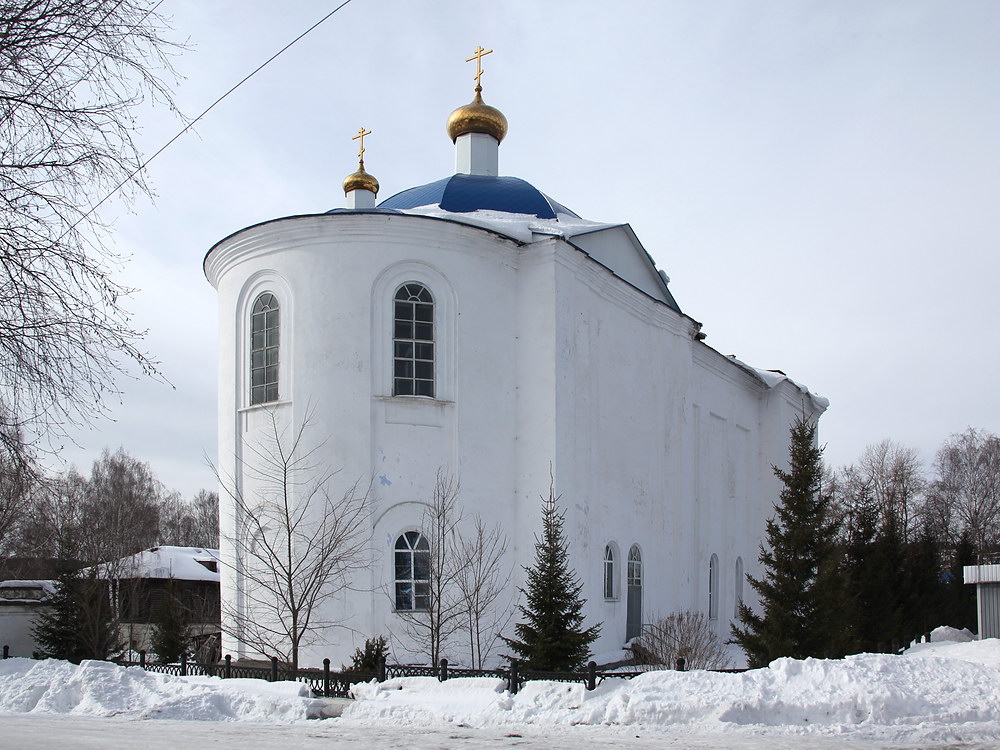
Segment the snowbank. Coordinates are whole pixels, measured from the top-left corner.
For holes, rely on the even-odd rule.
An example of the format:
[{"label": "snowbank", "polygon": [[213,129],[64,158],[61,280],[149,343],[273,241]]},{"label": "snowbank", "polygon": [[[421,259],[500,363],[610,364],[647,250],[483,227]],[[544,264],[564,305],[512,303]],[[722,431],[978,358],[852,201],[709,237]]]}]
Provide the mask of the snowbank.
[{"label": "snowbank", "polygon": [[729,732],[742,731],[829,735],[885,741],[940,741],[1000,739],[1000,640],[957,644],[927,644],[905,656],[863,654],[840,660],[778,659],[766,668],[738,674],[658,671],[629,680],[608,679],[590,693],[578,684],[533,681],[512,697],[497,680],[455,680],[440,684],[429,678],[408,678],[356,687],[357,701],[345,711],[342,722],[360,724],[425,724],[446,723],[485,727],[505,724],[687,726],[701,730]]},{"label": "snowbank", "polygon": [[[354,686],[356,701],[346,709],[338,725],[357,728],[394,726],[449,727],[570,726],[643,727],[652,731],[682,728],[701,734],[737,736],[780,735],[824,736],[882,743],[930,743],[981,742],[995,747],[1000,739],[1000,639],[959,643],[933,642],[914,646],[903,656],[863,654],[840,660],[778,659],[768,667],[739,674],[659,671],[628,680],[611,678],[590,693],[580,684],[529,682],[516,696],[508,693],[502,680],[490,678],[454,679],[441,684],[433,678],[412,677]],[[320,705],[302,684],[200,677],[178,678],[100,662],[85,662],[78,666],[55,660],[8,659],[0,662],[0,713],[56,714],[285,723],[318,715]]]},{"label": "snowbank", "polygon": [[283,723],[307,718],[318,710],[318,702],[311,699],[308,687],[301,683],[239,679],[223,680],[212,677],[179,677],[147,672],[137,667],[125,668],[107,662],[85,661],[78,666],[62,660],[0,659],[0,713],[33,713],[222,721],[247,721]]}]

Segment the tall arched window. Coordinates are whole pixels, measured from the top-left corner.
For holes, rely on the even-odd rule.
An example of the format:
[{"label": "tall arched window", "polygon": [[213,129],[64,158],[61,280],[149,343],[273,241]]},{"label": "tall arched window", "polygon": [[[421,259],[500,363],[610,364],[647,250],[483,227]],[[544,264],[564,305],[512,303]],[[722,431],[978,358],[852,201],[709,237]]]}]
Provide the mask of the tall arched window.
[{"label": "tall arched window", "polygon": [[425,396],[433,398],[435,394],[434,307],[433,297],[427,288],[417,282],[409,282],[400,287],[394,296],[394,339],[393,396]]},{"label": "tall arched window", "polygon": [[718,558],[716,554],[711,555],[709,569],[709,620],[717,620],[718,616],[719,564]]},{"label": "tall arched window", "polygon": [[627,561],[626,627],[626,641],[641,635],[642,629],[642,566],[641,553],[638,545],[633,544],[629,551]]},{"label": "tall arched window", "polygon": [[251,321],[250,368],[250,404],[260,404],[278,400],[279,326],[279,307],[276,297],[271,293],[262,293],[255,301],[252,310]]},{"label": "tall arched window", "polygon": [[629,550],[627,575],[628,579],[628,585],[633,586],[642,586],[642,570],[641,553],[637,545],[633,545]]},{"label": "tall arched window", "polygon": [[743,596],[744,564],[741,557],[737,557],[735,565],[735,593],[734,618],[738,619],[740,614],[740,605],[742,604]]},{"label": "tall arched window", "polygon": [[429,605],[429,582],[430,550],[427,540],[417,531],[408,531],[397,538],[394,550],[395,606],[396,610],[427,610]]},{"label": "tall arched window", "polygon": [[604,597],[609,600],[615,599],[616,595],[615,590],[615,552],[613,546],[609,544],[605,547],[604,560]]}]

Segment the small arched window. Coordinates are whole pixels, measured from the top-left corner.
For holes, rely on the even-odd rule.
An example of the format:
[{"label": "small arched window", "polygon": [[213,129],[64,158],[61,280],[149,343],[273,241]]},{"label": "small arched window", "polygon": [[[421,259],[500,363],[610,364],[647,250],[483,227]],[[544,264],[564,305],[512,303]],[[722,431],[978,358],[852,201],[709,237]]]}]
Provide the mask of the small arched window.
[{"label": "small arched window", "polygon": [[420,396],[435,397],[435,385],[434,300],[428,289],[419,283],[409,282],[400,287],[394,296],[394,335],[393,396]]},{"label": "small arched window", "polygon": [[740,613],[740,609],[743,599],[744,564],[741,557],[737,557],[735,565],[735,595],[734,618],[739,619]]},{"label": "small arched window", "polygon": [[709,569],[709,619],[714,621],[718,619],[718,614],[719,564],[718,558],[716,554],[711,555]]},{"label": "small arched window", "polygon": [[276,297],[271,293],[262,293],[255,301],[252,310],[251,321],[250,368],[250,404],[261,404],[278,400],[279,326],[279,307]]},{"label": "small arched window", "polygon": [[642,570],[641,553],[637,545],[633,545],[629,551],[627,567],[627,582],[629,586],[642,586]]},{"label": "small arched window", "polygon": [[429,606],[430,547],[427,541],[419,531],[408,531],[397,538],[394,551],[395,605],[396,610],[427,610]]},{"label": "small arched window", "polygon": [[604,599],[611,600],[616,598],[615,587],[615,552],[613,546],[609,544],[605,547],[604,560]]}]

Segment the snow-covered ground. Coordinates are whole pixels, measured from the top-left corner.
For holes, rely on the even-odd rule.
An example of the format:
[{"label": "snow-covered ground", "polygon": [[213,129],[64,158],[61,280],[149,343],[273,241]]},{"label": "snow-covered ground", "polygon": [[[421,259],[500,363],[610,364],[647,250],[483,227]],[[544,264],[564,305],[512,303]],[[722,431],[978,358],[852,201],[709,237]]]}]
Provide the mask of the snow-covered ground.
[{"label": "snow-covered ground", "polygon": [[357,698],[338,719],[311,721],[323,704],[306,696],[300,684],[207,678],[177,678],[90,661],[75,667],[64,662],[12,659],[0,662],[0,745],[4,748],[91,747],[112,750],[137,747],[172,748],[182,743],[222,743],[246,749],[280,747],[440,748],[459,745],[474,750],[496,745],[558,750],[591,746],[651,748],[662,747],[789,750],[803,748],[1000,748],[1000,640],[981,641],[919,644],[902,656],[863,654],[840,660],[777,660],[767,668],[739,674],[655,672],[630,680],[608,679],[591,693],[579,685],[544,682],[529,683],[517,696],[508,694],[500,681],[486,678],[438,682],[431,678],[403,678],[356,687]]}]

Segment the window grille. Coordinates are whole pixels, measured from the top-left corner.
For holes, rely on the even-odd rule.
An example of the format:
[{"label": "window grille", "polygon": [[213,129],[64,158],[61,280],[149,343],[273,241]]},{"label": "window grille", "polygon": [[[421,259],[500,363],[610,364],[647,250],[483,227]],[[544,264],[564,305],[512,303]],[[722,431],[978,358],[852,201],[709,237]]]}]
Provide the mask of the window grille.
[{"label": "window grille", "polygon": [[641,586],[642,582],[642,571],[641,554],[637,545],[633,545],[629,552],[627,570],[628,586]]},{"label": "window grille", "polygon": [[404,611],[427,610],[429,606],[430,547],[427,541],[419,531],[408,531],[396,539],[394,552],[395,580],[395,609]]},{"label": "window grille", "polygon": [[251,319],[250,374],[251,396],[250,403],[254,405],[278,400],[279,323],[279,306],[274,294],[264,293],[259,296],[253,305]]},{"label": "window grille", "polygon": [[709,620],[718,620],[718,590],[719,586],[718,575],[718,568],[719,564],[717,555],[712,554],[710,561],[709,572]]},{"label": "window grille", "polygon": [[434,306],[433,297],[427,288],[415,282],[410,282],[400,287],[394,298],[393,371],[393,396],[424,396],[433,398],[435,394],[435,371]]},{"label": "window grille", "polygon": [[604,595],[605,599],[615,599],[614,570],[615,556],[613,546],[607,545],[605,549],[604,562]]},{"label": "window grille", "polygon": [[740,606],[743,600],[744,565],[741,557],[737,557],[735,568],[735,597],[734,618],[739,619],[740,613]]}]

